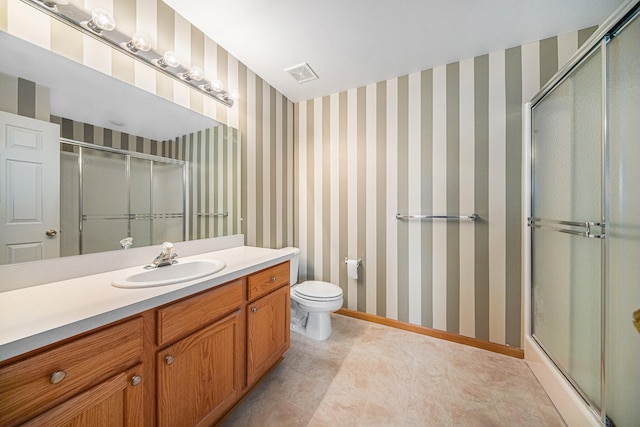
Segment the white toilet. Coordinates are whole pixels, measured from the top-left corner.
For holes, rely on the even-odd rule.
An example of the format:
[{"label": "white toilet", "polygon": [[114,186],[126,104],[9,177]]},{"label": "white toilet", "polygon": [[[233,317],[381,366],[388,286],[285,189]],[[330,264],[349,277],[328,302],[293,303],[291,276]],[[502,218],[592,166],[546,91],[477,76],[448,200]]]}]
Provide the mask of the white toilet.
[{"label": "white toilet", "polygon": [[319,341],[327,340],[332,333],[330,313],[336,311],[342,307],[343,301],[343,293],[341,288],[331,283],[319,281],[306,281],[297,285],[299,258],[300,249],[294,248],[295,254],[290,263],[291,299],[291,331],[298,333]]}]

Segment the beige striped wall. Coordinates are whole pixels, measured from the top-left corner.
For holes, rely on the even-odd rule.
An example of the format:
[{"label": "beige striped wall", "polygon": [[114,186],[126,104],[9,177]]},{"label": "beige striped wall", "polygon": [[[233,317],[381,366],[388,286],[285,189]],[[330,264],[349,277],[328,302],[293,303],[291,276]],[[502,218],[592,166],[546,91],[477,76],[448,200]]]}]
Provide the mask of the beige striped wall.
[{"label": "beige striped wall", "polygon": [[240,98],[233,107],[229,108],[144,64],[117,52],[91,37],[81,33],[19,0],[0,0],[0,29],[150,92],[158,95],[238,129],[242,137],[241,180],[242,231],[245,235],[247,244],[271,247],[279,247],[293,244],[293,103],[160,0],[76,0],[72,3],[87,9],[101,7],[113,12],[118,28],[128,34],[144,30],[152,39],[154,48],[159,51],[176,50],[184,65],[201,65],[207,79],[220,78],[227,89],[238,89]]},{"label": "beige striped wall", "polygon": [[[521,347],[521,186],[522,106],[569,58],[596,28],[590,28],[346,91],[296,104],[294,115],[295,167],[294,212],[295,246],[300,246],[303,277],[330,281],[342,287],[347,308],[512,346]],[[480,215],[478,221],[398,221],[395,214]],[[344,257],[363,259],[358,280],[347,279]]]}]

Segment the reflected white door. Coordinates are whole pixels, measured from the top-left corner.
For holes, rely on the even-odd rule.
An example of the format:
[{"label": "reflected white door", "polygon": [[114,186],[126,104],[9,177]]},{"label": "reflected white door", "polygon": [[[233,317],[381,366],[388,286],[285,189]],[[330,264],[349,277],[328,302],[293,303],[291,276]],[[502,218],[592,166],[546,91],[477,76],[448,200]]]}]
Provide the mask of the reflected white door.
[{"label": "reflected white door", "polygon": [[59,125],[4,112],[0,113],[0,264],[9,264],[59,257]]}]

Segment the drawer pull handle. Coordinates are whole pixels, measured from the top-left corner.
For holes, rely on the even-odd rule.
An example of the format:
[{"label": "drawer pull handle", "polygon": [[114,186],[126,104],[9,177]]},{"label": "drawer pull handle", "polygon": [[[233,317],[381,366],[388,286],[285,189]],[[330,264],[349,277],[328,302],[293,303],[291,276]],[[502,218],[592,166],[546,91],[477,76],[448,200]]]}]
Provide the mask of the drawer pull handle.
[{"label": "drawer pull handle", "polygon": [[257,307],[255,307],[255,306],[251,308],[252,313],[257,313],[258,310]]},{"label": "drawer pull handle", "polygon": [[272,276],[274,277],[271,277],[271,282],[276,282],[277,279],[276,276]]},{"label": "drawer pull handle", "polygon": [[171,365],[175,360],[174,356],[170,355],[169,355],[165,357],[165,362],[167,365]]},{"label": "drawer pull handle", "polygon": [[136,386],[140,384],[142,380],[142,377],[138,375],[134,375],[131,379],[131,384],[134,386]]},{"label": "drawer pull handle", "polygon": [[50,383],[53,384],[57,384],[64,380],[66,376],[67,375],[65,371],[56,371],[51,374],[50,379]]}]

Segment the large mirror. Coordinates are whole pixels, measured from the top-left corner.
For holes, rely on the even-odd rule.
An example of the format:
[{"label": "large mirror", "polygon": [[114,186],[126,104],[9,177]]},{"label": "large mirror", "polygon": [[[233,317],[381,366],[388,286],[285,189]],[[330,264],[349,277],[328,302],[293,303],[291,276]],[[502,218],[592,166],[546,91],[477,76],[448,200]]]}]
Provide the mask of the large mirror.
[{"label": "large mirror", "polygon": [[[2,128],[0,159],[0,222],[1,265],[69,255],[76,255],[158,244],[165,240],[181,241],[242,233],[240,213],[240,158],[241,143],[239,131],[188,109],[8,34],[0,31],[0,51],[6,60],[0,62],[0,124]],[[38,153],[39,144],[48,149],[55,166],[45,168],[43,161],[12,151],[15,147]]]}]

